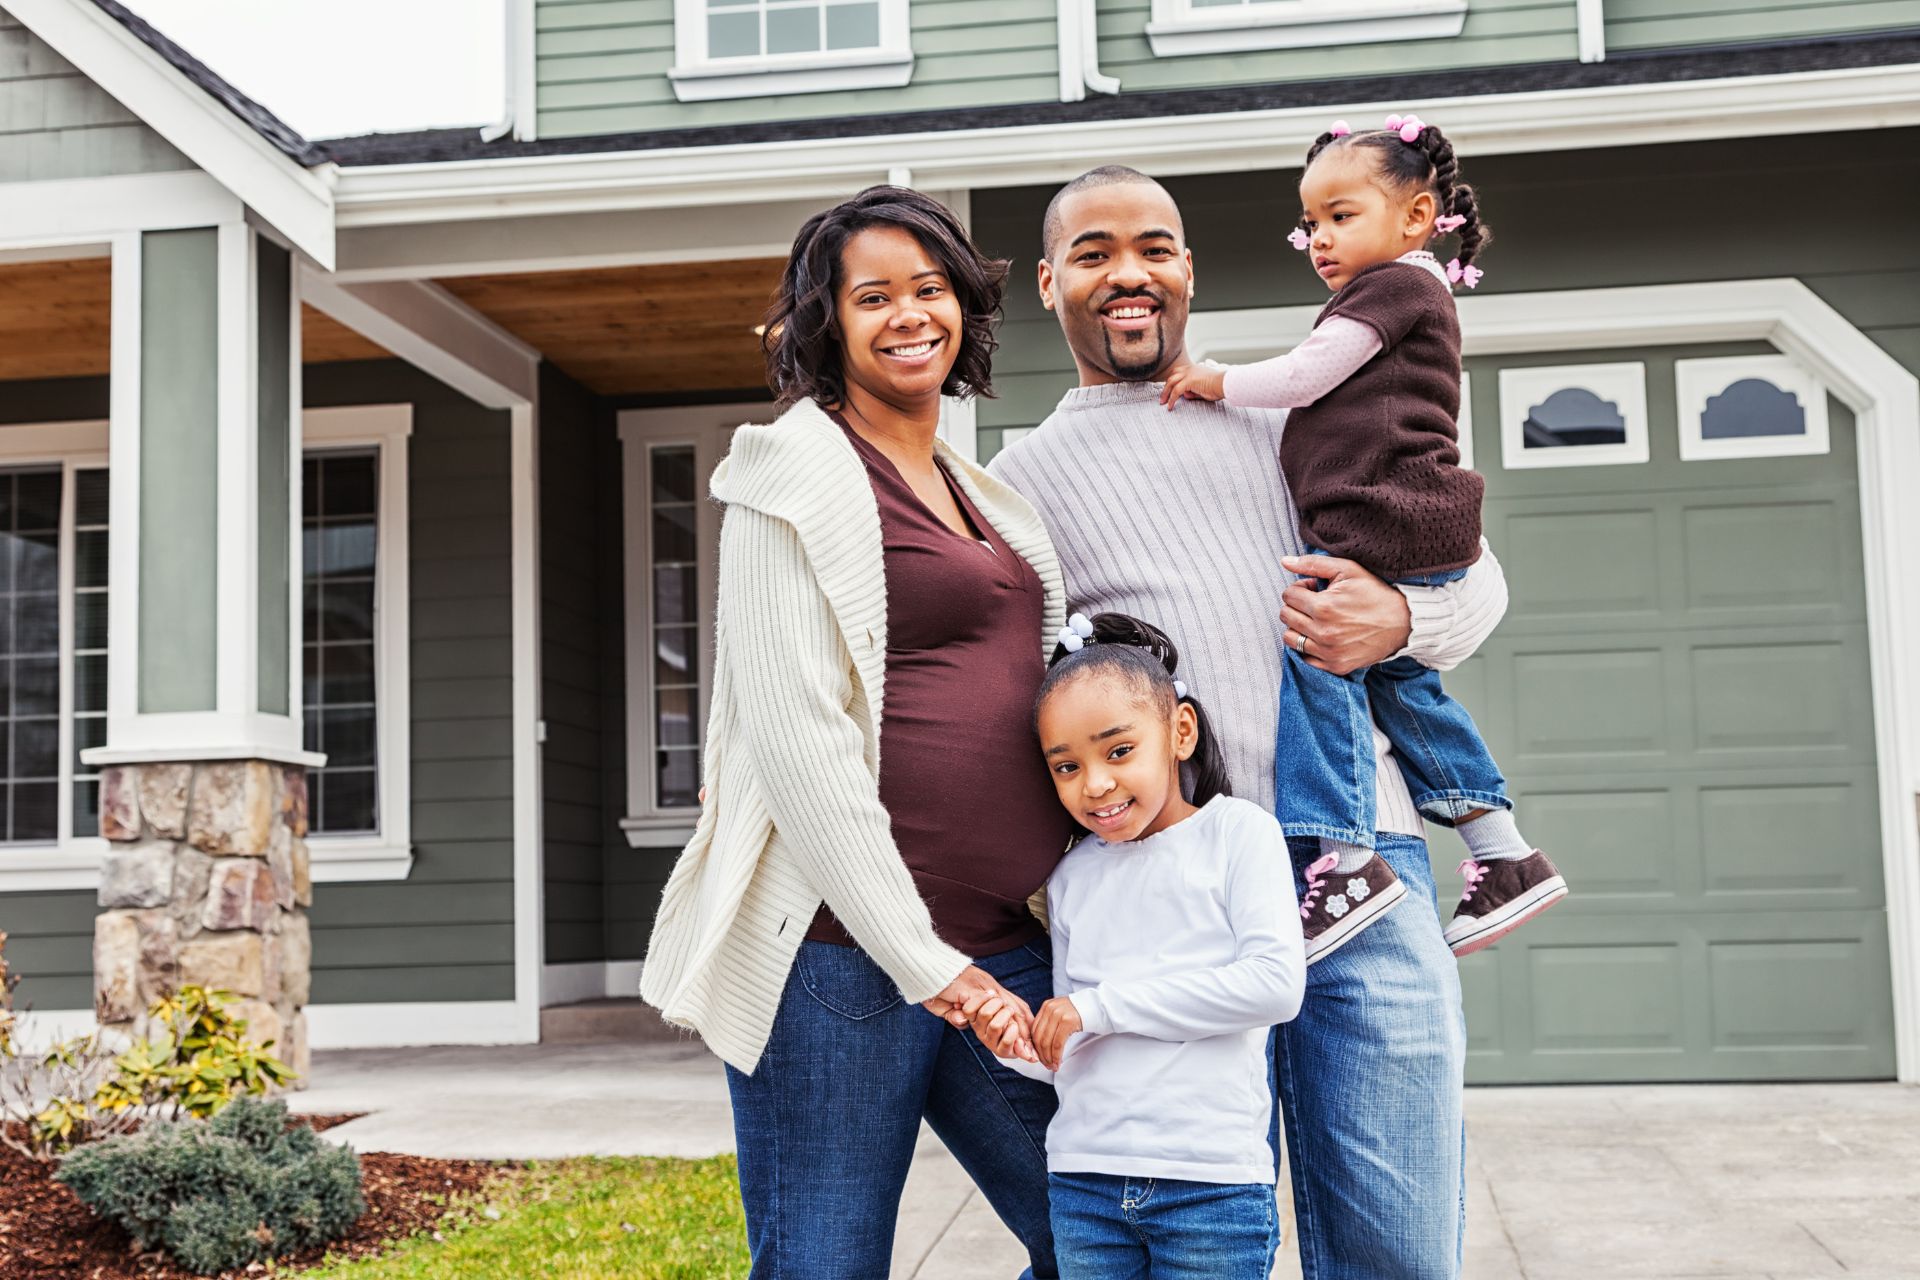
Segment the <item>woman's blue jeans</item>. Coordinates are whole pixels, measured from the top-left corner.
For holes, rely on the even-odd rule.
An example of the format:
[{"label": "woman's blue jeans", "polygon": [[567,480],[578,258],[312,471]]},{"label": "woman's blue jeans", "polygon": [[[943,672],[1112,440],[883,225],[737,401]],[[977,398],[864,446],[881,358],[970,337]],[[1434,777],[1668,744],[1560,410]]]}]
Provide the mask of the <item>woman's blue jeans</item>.
[{"label": "woman's blue jeans", "polygon": [[[908,1004],[885,973],[861,950],[808,940],[799,950],[765,1051],[751,1076],[727,1067],[754,1280],[887,1280],[899,1203],[923,1116],[1030,1254],[1022,1280],[1057,1277],[1048,1209],[1045,1133],[1057,1104],[1054,1089],[1001,1066],[970,1031],[958,1031],[917,1004]],[[1036,1009],[1052,994],[1051,954],[1045,939],[975,962]]]}]

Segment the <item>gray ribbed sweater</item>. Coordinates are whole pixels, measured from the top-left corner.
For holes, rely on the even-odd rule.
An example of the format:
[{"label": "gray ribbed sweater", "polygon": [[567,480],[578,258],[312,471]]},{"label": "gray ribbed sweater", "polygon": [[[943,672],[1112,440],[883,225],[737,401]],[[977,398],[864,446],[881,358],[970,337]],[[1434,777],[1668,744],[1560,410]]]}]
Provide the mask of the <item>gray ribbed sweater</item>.
[{"label": "gray ribbed sweater", "polygon": [[[988,467],[1040,509],[1064,572],[1070,609],[1086,612],[1120,610],[1162,626],[1181,650],[1182,678],[1206,707],[1222,739],[1234,793],[1273,811],[1278,696],[1283,669],[1281,595],[1291,579],[1280,558],[1303,553],[1298,516],[1277,459],[1285,411],[1235,408],[1222,403],[1184,401],[1172,413],[1159,404],[1160,383],[1075,388],[1037,430],[1003,450]],[[1508,600],[1503,571],[1488,550],[1464,578],[1444,588],[1400,588],[1409,600],[1414,629],[1406,652],[1428,666],[1447,670],[1469,657],[1502,617]],[[1379,830],[1420,835],[1423,826],[1384,737],[1376,731]]]}]

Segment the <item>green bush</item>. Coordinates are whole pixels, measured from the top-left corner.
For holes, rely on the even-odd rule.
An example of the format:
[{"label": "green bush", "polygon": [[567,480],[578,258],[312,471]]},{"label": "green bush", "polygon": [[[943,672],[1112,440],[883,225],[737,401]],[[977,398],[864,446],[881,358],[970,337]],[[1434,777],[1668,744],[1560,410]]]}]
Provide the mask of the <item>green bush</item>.
[{"label": "green bush", "polygon": [[241,1097],[209,1120],[156,1124],[134,1135],[112,1138],[80,1148],[64,1159],[56,1176],[98,1214],[122,1225],[143,1249],[162,1248],[188,1270],[209,1275],[340,1238],[364,1210],[358,1159],[351,1151],[324,1143],[306,1126],[289,1126],[285,1105]]}]

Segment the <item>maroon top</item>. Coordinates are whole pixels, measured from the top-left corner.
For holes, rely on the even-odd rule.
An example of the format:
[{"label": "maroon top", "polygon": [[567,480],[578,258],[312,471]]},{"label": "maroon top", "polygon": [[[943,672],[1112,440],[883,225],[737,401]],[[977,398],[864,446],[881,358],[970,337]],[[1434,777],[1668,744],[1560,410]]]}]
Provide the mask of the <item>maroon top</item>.
[{"label": "maroon top", "polygon": [[1447,285],[1420,264],[1389,262],[1366,267],[1333,296],[1314,323],[1341,315],[1374,328],[1384,348],[1357,372],[1313,404],[1289,411],[1280,443],[1281,466],[1299,510],[1305,542],[1337,556],[1352,559],[1384,578],[1395,579],[1466,568],[1480,556],[1482,476],[1458,466],[1457,424],[1461,373],[1461,341],[1455,304]]},{"label": "maroon top", "polygon": [[[1037,748],[1032,725],[1033,701],[1045,672],[1040,652],[1044,589],[1037,575],[1000,537],[943,469],[949,490],[981,540],[955,533],[920,500],[890,460],[841,422],[865,463],[879,508],[884,547],[888,638],[881,730],[879,790],[898,847],[943,941],[973,957],[989,956],[1032,940],[1043,932],[1026,905],[1062,856],[1070,826]],[[856,945],[823,904],[806,936],[810,939]]]}]

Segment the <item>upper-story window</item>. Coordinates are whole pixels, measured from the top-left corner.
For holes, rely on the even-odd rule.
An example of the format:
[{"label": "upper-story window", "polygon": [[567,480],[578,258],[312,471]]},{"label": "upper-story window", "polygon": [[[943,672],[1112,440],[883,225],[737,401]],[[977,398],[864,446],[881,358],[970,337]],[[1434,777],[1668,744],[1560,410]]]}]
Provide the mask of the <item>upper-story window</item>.
[{"label": "upper-story window", "polygon": [[1238,53],[1247,51],[1457,37],[1465,23],[1469,0],[1153,0],[1147,34],[1155,56]]},{"label": "upper-story window", "polygon": [[909,81],[912,67],[907,0],[675,0],[676,65],[669,72],[678,99],[687,101],[902,86]]}]

